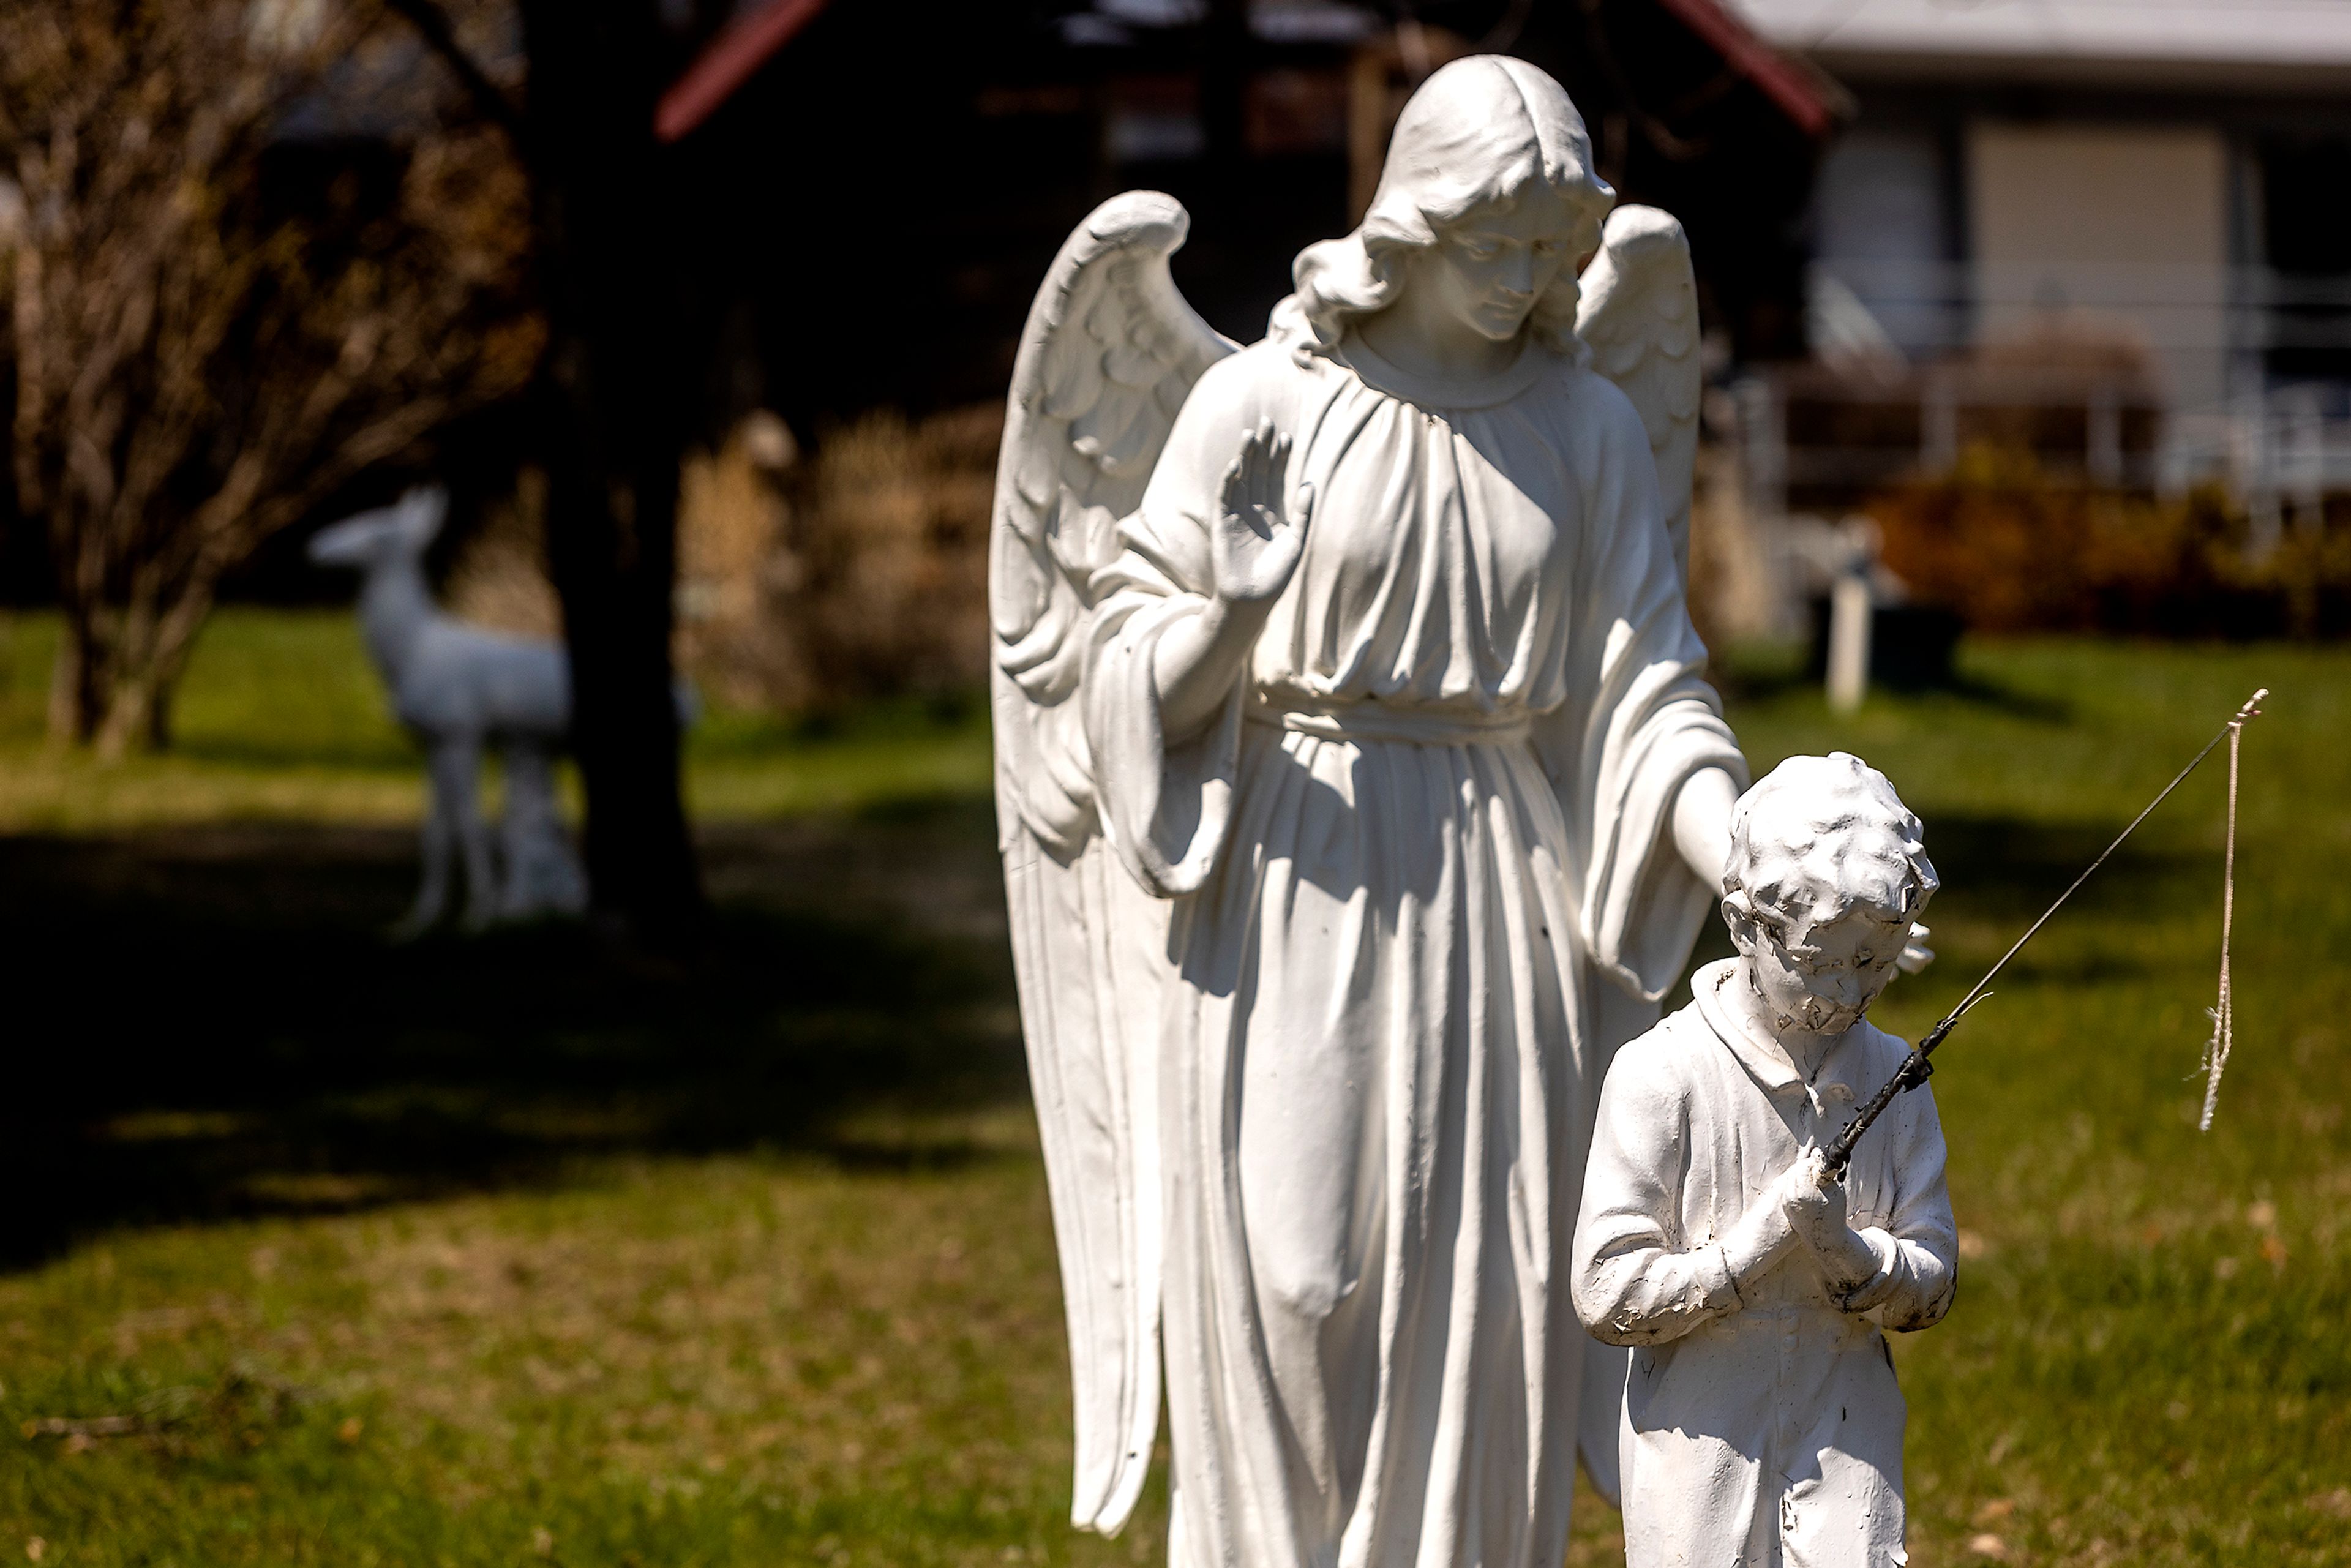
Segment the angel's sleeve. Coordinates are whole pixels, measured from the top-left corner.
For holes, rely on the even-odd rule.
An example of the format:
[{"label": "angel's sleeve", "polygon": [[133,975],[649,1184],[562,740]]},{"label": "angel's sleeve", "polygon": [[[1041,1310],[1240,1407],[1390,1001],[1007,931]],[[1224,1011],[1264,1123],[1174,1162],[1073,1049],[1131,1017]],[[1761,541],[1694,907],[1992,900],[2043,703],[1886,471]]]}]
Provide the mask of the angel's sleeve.
[{"label": "angel's sleeve", "polygon": [[1692,624],[1662,514],[1656,466],[1639,418],[1622,392],[1597,374],[1578,373],[1571,455],[1577,476],[1583,529],[1562,704],[1535,725],[1535,740],[1566,816],[1585,946],[1600,969],[1633,995],[1655,1001],[1673,984],[1719,890],[1702,880],[1684,862],[1669,830],[1681,785],[1701,769],[1722,768],[1742,789],[1748,781],[1747,766],[1703,673],[1706,651]]},{"label": "angel's sleeve", "polygon": [[1141,508],[1121,523],[1119,554],[1096,577],[1083,703],[1103,829],[1124,866],[1149,893],[1166,898],[1195,891],[1207,879],[1222,849],[1230,814],[1247,674],[1244,670],[1210,722],[1196,735],[1170,742],[1163,728],[1154,664],[1157,643],[1173,625],[1207,611],[1212,593],[1208,528],[1224,470],[1260,417],[1281,417],[1259,389],[1259,352],[1243,352],[1209,369],[1186,400],[1152,476]]}]

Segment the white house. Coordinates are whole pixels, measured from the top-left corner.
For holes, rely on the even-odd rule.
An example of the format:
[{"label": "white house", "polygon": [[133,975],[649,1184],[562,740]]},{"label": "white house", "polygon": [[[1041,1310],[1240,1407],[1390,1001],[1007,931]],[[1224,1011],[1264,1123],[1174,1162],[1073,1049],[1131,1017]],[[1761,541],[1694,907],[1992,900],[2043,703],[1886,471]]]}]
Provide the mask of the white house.
[{"label": "white house", "polygon": [[1834,302],[1850,294],[1913,360],[1981,341],[2052,306],[2125,322],[2152,352],[2170,406],[2192,411],[2280,383],[2351,379],[2351,0],[1730,0],[1759,34],[1820,67],[1852,93],[1858,113],[1820,172],[1813,235],[1819,278]]},{"label": "white house", "polygon": [[1725,0],[1760,36],[1843,85],[1855,112],[1821,168],[1813,194],[1808,315],[1814,349],[1829,368],[1864,361],[1881,374],[1844,380],[1863,400],[1907,401],[1917,432],[1912,455],[1849,445],[1852,425],[1810,454],[1784,414],[1788,398],[1836,393],[1834,374],[1782,379],[1764,423],[1744,422],[1773,483],[1866,486],[1904,463],[1931,468],[1990,403],[2033,402],[2032,346],[2087,340],[2138,371],[2100,384],[2075,365],[2038,383],[2073,404],[2078,458],[2093,476],[2169,485],[2217,471],[2239,485],[2267,528],[2283,507],[2314,513],[2321,493],[2351,489],[2351,0]]}]

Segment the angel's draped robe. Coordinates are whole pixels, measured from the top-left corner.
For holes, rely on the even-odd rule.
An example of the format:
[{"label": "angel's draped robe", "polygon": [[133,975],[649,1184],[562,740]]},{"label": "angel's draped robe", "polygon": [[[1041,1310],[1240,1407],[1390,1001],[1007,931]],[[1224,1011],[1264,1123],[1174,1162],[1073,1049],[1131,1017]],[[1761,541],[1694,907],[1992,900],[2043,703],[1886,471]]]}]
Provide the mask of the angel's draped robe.
[{"label": "angel's draped robe", "polygon": [[[1175,1492],[1170,1560],[1179,1567],[1554,1568],[1565,1548],[1586,1337],[1570,1305],[1568,1263],[1596,1095],[1613,1048],[1648,1028],[1716,894],[1681,862],[1669,827],[1677,788],[1702,768],[1746,771],[1701,668],[1640,419],[1613,383],[1534,345],[1503,375],[1469,387],[1417,382],[1350,337],[1334,358],[1305,361],[1272,340],[1216,364],[1190,394],[1097,592],[1085,712],[1107,835],[1144,888],[1173,900],[1158,1040],[1165,1239],[1163,1313]],[[1207,530],[1227,464],[1261,418],[1294,436],[1291,478],[1316,487],[1302,559],[1217,716],[1201,734],[1165,743],[1152,661],[1158,638],[1212,592]]]}]

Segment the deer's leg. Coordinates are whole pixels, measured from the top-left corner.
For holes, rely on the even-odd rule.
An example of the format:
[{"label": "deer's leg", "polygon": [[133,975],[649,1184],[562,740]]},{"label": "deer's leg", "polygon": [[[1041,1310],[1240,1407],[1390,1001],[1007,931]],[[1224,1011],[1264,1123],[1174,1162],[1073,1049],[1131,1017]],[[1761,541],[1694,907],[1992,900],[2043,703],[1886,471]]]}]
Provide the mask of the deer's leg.
[{"label": "deer's leg", "polygon": [[502,747],[503,806],[497,831],[501,882],[498,908],[500,919],[525,920],[538,913],[532,883],[531,867],[532,819],[538,808],[534,796],[540,786],[526,747],[510,740]]},{"label": "deer's leg", "polygon": [[430,743],[427,770],[428,800],[421,833],[422,879],[416,899],[408,914],[393,928],[393,936],[404,939],[422,935],[440,921],[447,905],[450,866],[456,809],[444,782],[447,772],[440,762],[445,743],[436,740]]},{"label": "deer's leg", "polygon": [[505,888],[502,907],[508,918],[523,918],[552,914],[577,915],[587,903],[584,878],[571,847],[556,797],[550,759],[546,751],[528,740],[516,738],[506,747],[506,801],[500,838],[505,852]]},{"label": "deer's leg", "polygon": [[432,758],[434,797],[446,804],[447,832],[463,853],[468,894],[462,923],[468,929],[479,929],[496,916],[496,900],[489,833],[477,807],[482,743],[478,737],[468,734],[444,737],[434,748]]}]

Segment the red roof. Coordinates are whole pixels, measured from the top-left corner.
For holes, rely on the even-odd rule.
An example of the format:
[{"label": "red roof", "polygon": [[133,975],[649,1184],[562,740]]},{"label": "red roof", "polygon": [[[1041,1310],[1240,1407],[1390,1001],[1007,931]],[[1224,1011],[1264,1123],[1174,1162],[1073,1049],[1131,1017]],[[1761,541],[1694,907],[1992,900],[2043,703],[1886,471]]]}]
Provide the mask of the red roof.
[{"label": "red roof", "polygon": [[[675,141],[689,134],[823,10],[829,0],[769,0],[768,4],[727,26],[664,94],[657,106],[654,129],[661,141]],[[1805,133],[1819,137],[1830,129],[1838,116],[1810,72],[1767,44],[1717,0],[1656,0],[1755,86]]]},{"label": "red roof", "polygon": [[771,0],[767,5],[735,21],[721,32],[663,96],[656,108],[655,132],[660,141],[674,142],[692,131],[823,10],[829,0]]},{"label": "red roof", "polygon": [[1822,136],[1834,123],[1837,115],[1808,72],[1787,58],[1756,35],[1746,23],[1714,0],[1656,0],[1658,5],[1686,25],[1768,98],[1807,135]]}]

